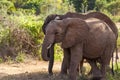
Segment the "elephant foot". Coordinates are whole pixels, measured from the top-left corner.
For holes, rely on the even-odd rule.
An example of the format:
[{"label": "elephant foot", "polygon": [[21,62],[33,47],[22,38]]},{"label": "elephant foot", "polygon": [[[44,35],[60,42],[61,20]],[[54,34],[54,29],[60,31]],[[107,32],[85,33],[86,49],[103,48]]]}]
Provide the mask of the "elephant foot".
[{"label": "elephant foot", "polygon": [[68,79],[68,75],[66,74],[62,74],[60,73],[57,77],[58,79],[67,80]]},{"label": "elephant foot", "polygon": [[97,77],[95,78],[95,77],[88,80],[100,80],[102,79]]},{"label": "elephant foot", "polygon": [[100,80],[107,80],[105,78],[101,78]]},{"label": "elephant foot", "polygon": [[52,76],[53,74],[54,73],[49,73],[49,76]]},{"label": "elephant foot", "polygon": [[90,76],[89,75],[88,80],[101,80],[102,77],[100,76],[96,76],[92,77],[94,76]]},{"label": "elephant foot", "polygon": [[102,78],[102,75],[99,71],[98,73],[94,73],[93,76],[93,78]]},{"label": "elephant foot", "polygon": [[102,76],[101,72],[100,71],[99,69],[98,71],[94,72],[96,71],[90,71],[88,75],[88,78],[91,80],[101,80]]}]

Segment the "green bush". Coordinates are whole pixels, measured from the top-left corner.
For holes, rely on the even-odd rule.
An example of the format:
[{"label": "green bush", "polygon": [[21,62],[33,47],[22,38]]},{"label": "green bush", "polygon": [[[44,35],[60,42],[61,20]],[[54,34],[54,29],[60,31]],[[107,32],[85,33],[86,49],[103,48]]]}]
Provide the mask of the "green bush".
[{"label": "green bush", "polygon": [[119,78],[120,72],[120,68],[119,71],[118,69],[116,73],[116,70],[114,75],[113,75],[109,73],[107,73],[107,79],[110,80],[120,80],[120,76]]},{"label": "green bush", "polygon": [[118,32],[118,38],[117,43],[119,49],[120,46],[120,29]]},{"label": "green bush", "polygon": [[3,61],[2,57],[1,59],[0,57],[0,63],[4,62]]},{"label": "green bush", "polygon": [[111,19],[115,22],[120,22],[120,16],[112,16]]},{"label": "green bush", "polygon": [[55,55],[55,60],[60,61],[64,60],[63,59],[63,51],[61,47],[60,48],[60,44],[56,44],[55,47],[54,51],[55,49],[55,53],[54,57]]},{"label": "green bush", "polygon": [[25,53],[18,53],[17,58],[16,56],[16,61],[19,62],[24,62],[25,58]]},{"label": "green bush", "polygon": [[41,46],[44,34],[43,36],[43,34],[41,30],[41,25],[42,27],[43,22],[42,18],[40,16],[28,15],[29,16],[21,15],[22,16],[10,15],[11,16],[6,15],[4,19],[3,17],[3,20],[0,20],[0,48],[1,53],[5,55],[2,56],[11,56],[15,57],[15,56],[19,55],[20,52],[30,54],[32,54],[36,56],[40,55]]},{"label": "green bush", "polygon": [[117,1],[112,1],[106,5],[105,9],[107,9],[113,16],[118,15],[118,14],[120,10],[120,4],[119,6],[120,2],[119,0],[115,0]]}]

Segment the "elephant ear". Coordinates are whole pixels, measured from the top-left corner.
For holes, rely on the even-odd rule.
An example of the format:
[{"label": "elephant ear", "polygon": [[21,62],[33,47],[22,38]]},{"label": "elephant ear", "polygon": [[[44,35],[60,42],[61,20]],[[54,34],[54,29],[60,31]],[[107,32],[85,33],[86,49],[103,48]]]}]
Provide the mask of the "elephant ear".
[{"label": "elephant ear", "polygon": [[52,15],[48,15],[46,18],[42,27],[42,30],[45,35],[46,31],[47,30],[45,30],[50,21],[54,20],[57,16],[60,16],[56,14],[50,14]]},{"label": "elephant ear", "polygon": [[89,28],[86,22],[83,20],[77,18],[73,19],[72,18],[70,19],[66,19],[64,22],[66,23],[66,27],[65,25],[66,29],[65,33],[66,31],[65,36],[63,40],[62,43],[62,46],[61,44],[62,48],[68,48],[74,46],[74,45],[83,41],[87,38],[88,34]]}]

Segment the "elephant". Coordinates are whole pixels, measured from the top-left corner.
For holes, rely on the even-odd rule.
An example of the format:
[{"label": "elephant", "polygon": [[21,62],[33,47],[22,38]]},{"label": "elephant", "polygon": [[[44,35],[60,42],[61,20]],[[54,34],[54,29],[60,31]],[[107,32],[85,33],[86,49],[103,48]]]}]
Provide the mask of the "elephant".
[{"label": "elephant", "polygon": [[[47,54],[51,46],[52,45],[56,43],[61,43],[61,47],[64,49],[69,49],[69,52],[70,54],[71,55],[69,59],[70,59],[69,76],[69,80],[76,80],[77,66],[78,68],[79,62],[81,62],[83,58],[84,57],[90,59],[95,59],[100,60],[101,64],[100,63],[101,68],[101,72],[102,78],[101,80],[106,80],[105,78],[106,74],[106,70],[107,66],[109,66],[111,58],[112,58],[115,47],[116,41],[116,36],[110,27],[103,21],[99,19],[95,18],[89,18],[84,20],[79,18],[65,18],[67,19],[59,20],[54,20],[49,23],[46,28],[46,34],[43,42],[42,49],[42,56],[43,60],[47,61],[49,60],[49,56],[48,58]],[[69,55],[69,54],[65,53],[64,54],[64,61],[67,61],[68,59],[66,55]],[[61,70],[62,72],[62,69]]]},{"label": "elephant", "polygon": [[[57,18],[57,19],[61,20],[69,17],[74,18],[79,18],[84,20],[88,18],[95,17],[93,18],[97,18],[104,21],[105,23],[109,25],[109,26],[112,30],[116,36],[116,40],[117,42],[118,32],[117,27],[116,26],[112,20],[107,16],[104,14],[100,12],[91,12],[86,14],[82,14],[70,12],[69,12],[64,15],[53,14],[48,16],[47,17],[42,27],[42,29],[45,35],[46,29],[46,28],[49,22]],[[49,58],[50,56],[49,65],[49,69],[48,67],[49,74],[53,74],[52,69],[54,61],[54,45],[52,45],[52,47],[50,49],[51,52],[48,52]],[[67,72],[67,67],[66,66],[62,66],[66,69],[63,70],[63,74]],[[95,64],[94,64],[90,61],[92,60],[87,61],[92,64],[91,66],[97,65]],[[67,49],[63,49],[66,50],[63,52],[68,52]],[[80,63],[83,64],[83,62]],[[90,73],[92,72],[91,70]]]}]

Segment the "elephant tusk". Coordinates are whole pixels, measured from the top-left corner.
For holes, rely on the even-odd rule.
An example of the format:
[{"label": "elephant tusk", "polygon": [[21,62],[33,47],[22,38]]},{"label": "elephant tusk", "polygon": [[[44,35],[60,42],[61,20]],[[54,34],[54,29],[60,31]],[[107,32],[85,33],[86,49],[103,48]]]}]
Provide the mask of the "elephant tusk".
[{"label": "elephant tusk", "polygon": [[47,49],[51,49],[49,48],[53,45],[51,44],[47,47]]}]

